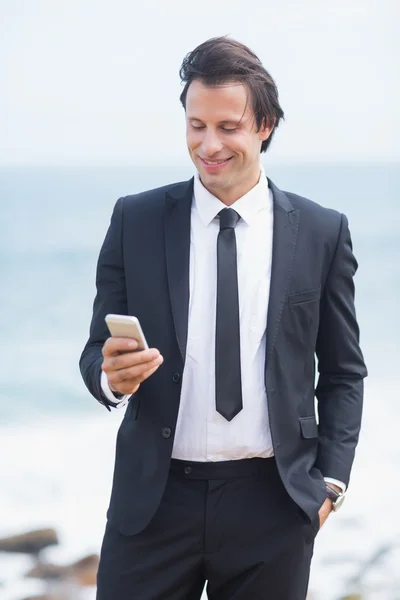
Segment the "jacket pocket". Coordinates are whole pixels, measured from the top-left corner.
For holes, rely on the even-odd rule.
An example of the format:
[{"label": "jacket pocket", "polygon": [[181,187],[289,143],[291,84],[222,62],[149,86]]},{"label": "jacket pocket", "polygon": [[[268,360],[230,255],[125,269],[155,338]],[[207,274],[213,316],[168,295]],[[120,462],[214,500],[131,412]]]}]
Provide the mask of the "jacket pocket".
[{"label": "jacket pocket", "polygon": [[300,417],[299,420],[302,437],[306,439],[318,438],[318,427],[315,416],[309,416],[307,417]]},{"label": "jacket pocket", "polygon": [[312,290],[307,291],[288,295],[288,303],[293,306],[295,305],[302,304],[314,301],[319,299],[321,294],[321,286]]}]

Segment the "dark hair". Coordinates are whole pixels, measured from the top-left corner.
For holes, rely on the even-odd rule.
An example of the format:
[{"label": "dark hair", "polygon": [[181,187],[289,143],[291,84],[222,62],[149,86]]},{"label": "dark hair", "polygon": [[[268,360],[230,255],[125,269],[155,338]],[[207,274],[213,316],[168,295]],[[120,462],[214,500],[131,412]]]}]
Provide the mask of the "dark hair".
[{"label": "dark hair", "polygon": [[264,126],[274,126],[269,138],[262,143],[261,152],[265,152],[269,146],[276,128],[279,124],[280,119],[284,119],[284,113],[278,101],[278,91],[275,83],[258,58],[248,47],[237,41],[224,36],[213,38],[203,43],[185,56],[179,72],[181,80],[185,85],[179,99],[186,110],[186,98],[188,89],[193,80],[200,80],[206,85],[215,86],[232,81],[239,82],[246,85],[251,95],[252,106],[258,131]]}]

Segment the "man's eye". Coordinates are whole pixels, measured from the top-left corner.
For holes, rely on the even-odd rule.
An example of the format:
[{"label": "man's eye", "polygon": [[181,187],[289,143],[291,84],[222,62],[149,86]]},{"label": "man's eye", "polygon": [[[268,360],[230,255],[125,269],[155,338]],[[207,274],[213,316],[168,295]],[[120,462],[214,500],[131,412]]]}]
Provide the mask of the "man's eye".
[{"label": "man's eye", "polygon": [[236,131],[237,128],[222,128],[223,131],[226,132],[230,133]]},{"label": "man's eye", "polygon": [[192,124],[192,129],[197,130],[205,129],[204,128],[204,126],[196,126]]}]

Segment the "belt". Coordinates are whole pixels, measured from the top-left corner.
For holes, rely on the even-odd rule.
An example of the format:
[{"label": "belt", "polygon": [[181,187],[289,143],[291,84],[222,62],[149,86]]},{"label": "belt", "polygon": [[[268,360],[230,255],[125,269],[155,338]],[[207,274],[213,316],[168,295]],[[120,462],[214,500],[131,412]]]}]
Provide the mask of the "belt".
[{"label": "belt", "polygon": [[256,457],[247,459],[225,461],[209,462],[204,462],[188,461],[176,459],[171,459],[170,473],[174,475],[180,475],[185,478],[202,479],[208,480],[211,479],[217,479],[222,480],[243,477],[250,477],[259,474],[266,474],[277,470],[275,458],[262,458]]}]

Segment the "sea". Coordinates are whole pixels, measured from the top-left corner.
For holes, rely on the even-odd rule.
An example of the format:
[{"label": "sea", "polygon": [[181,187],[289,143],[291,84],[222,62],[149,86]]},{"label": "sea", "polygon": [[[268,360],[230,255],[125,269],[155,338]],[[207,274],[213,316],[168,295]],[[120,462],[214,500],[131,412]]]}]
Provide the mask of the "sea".
[{"label": "sea", "polygon": [[[46,551],[46,559],[63,565],[100,550],[111,486],[116,434],[124,410],[108,412],[90,396],[81,379],[78,367],[79,356],[87,337],[95,289],[95,268],[99,250],[107,229],[114,204],[118,197],[192,177],[191,166],[79,166],[51,167],[0,167],[0,538],[42,527],[56,527],[61,544]],[[316,539],[309,594],[311,600],[339,600],[347,594],[360,594],[363,600],[400,600],[400,529],[399,520],[400,476],[400,392],[397,378],[400,367],[399,337],[400,257],[400,164],[326,164],[264,165],[266,173],[282,189],[294,192],[347,214],[359,267],[356,277],[356,307],[361,330],[361,343],[369,371],[366,387],[363,426],[347,498],[340,512],[329,517]],[[22,577],[31,565],[31,557],[0,554],[0,599],[16,600],[45,591],[44,583]],[[76,593],[73,600],[93,600],[96,592],[92,589]]]}]

